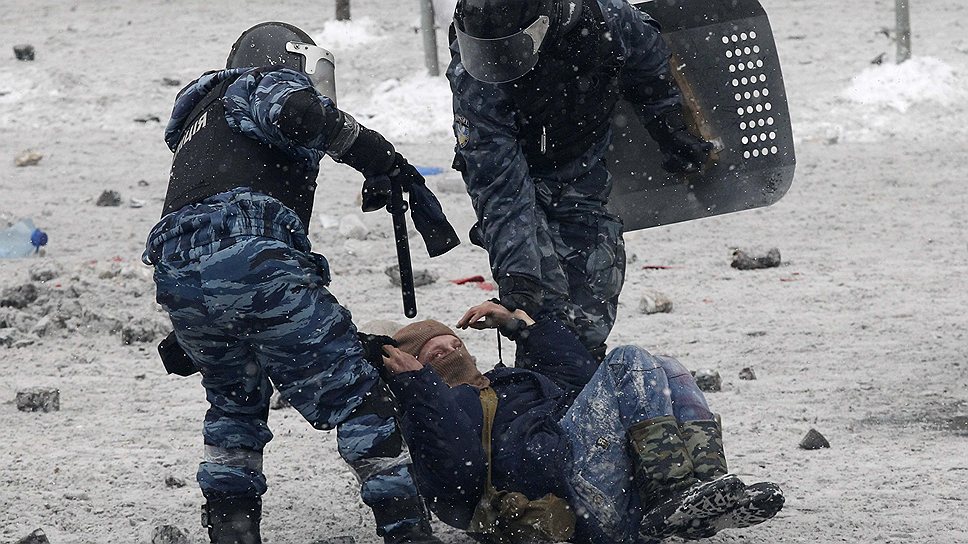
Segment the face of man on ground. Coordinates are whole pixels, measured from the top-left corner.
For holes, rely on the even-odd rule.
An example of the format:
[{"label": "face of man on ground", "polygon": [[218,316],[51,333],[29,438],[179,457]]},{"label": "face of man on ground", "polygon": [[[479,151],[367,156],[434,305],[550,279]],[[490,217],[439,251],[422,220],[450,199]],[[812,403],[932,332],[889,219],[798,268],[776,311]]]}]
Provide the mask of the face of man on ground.
[{"label": "face of man on ground", "polygon": [[455,336],[451,335],[441,335],[432,338],[425,343],[418,354],[417,358],[420,363],[426,366],[436,360],[442,358],[463,348],[463,344],[461,340]]}]

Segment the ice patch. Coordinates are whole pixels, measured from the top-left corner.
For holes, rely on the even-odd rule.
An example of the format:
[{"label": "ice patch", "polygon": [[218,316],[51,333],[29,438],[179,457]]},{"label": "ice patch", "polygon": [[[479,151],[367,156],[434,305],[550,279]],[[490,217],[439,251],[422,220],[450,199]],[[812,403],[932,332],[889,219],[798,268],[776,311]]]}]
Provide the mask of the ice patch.
[{"label": "ice patch", "polygon": [[849,101],[871,106],[891,108],[903,113],[912,106],[919,103],[932,102],[944,105],[952,104],[964,94],[958,75],[952,67],[938,59],[930,57],[917,57],[899,65],[893,64],[885,64],[869,68],[854,77],[850,86],[841,95]]},{"label": "ice patch", "polygon": [[376,24],[369,18],[363,16],[362,18],[343,21],[330,20],[323,24],[322,30],[316,33],[314,39],[320,46],[335,52],[341,50],[352,49],[378,40],[382,38],[374,32]]},{"label": "ice patch", "polygon": [[20,101],[31,94],[35,87],[35,83],[22,73],[16,73],[0,70],[0,104],[12,104]]},{"label": "ice patch", "polygon": [[446,78],[418,74],[402,80],[387,80],[375,86],[372,90],[369,104],[354,114],[367,126],[382,133],[391,142],[433,142],[451,136],[453,116],[451,91]]}]

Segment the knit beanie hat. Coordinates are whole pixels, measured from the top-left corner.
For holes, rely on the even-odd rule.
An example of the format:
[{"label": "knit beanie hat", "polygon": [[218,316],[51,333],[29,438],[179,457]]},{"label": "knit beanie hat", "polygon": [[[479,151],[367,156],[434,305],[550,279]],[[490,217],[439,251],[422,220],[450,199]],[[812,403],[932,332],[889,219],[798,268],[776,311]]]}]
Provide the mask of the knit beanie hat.
[{"label": "knit beanie hat", "polygon": [[[462,344],[460,348],[442,357],[437,358],[429,362],[430,366],[439,374],[451,388],[463,384],[468,384],[478,389],[482,389],[489,386],[490,382],[477,368],[474,358],[470,355]],[[400,350],[417,357],[423,347],[430,339],[440,336],[448,335],[460,338],[453,330],[439,321],[431,320],[425,320],[408,325],[399,330],[394,336],[399,345]]]}]

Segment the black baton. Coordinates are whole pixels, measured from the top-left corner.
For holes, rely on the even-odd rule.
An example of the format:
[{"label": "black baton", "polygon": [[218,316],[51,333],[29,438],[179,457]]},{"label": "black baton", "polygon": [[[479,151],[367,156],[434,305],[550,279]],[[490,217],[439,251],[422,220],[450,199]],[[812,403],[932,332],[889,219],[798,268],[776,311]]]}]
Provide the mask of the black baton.
[{"label": "black baton", "polygon": [[390,202],[387,208],[392,217],[399,268],[405,315],[409,318],[415,317],[417,313],[414,284],[405,213],[409,207],[403,197],[402,185],[395,181],[391,181],[391,189]]}]

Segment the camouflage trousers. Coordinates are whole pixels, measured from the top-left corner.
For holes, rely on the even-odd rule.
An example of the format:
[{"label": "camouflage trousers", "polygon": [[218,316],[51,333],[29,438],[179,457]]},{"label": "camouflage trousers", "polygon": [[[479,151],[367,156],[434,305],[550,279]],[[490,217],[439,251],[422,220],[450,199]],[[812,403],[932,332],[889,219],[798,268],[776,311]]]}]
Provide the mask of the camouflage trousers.
[{"label": "camouflage trousers", "polygon": [[625,252],[621,220],[606,210],[608,195],[611,189],[611,178],[601,158],[586,173],[556,172],[556,179],[569,179],[565,182],[533,175],[540,213],[536,214],[539,220],[535,230],[542,257],[540,272],[541,283],[546,293],[542,310],[552,312],[564,322],[573,326],[582,342],[588,349],[593,350],[604,344],[615,322],[619,295],[623,286],[625,273]]},{"label": "camouflage trousers", "polygon": [[598,544],[643,542],[638,535],[642,514],[639,496],[634,484],[635,462],[628,446],[627,431],[634,423],[663,416],[674,416],[677,421],[709,420],[713,417],[703,396],[690,373],[674,358],[654,355],[636,346],[621,346],[611,351],[560,422],[569,439],[575,456],[569,475],[572,496],[570,502],[578,515],[576,542],[586,542]]},{"label": "camouflage trousers", "polygon": [[[203,427],[205,456],[196,476],[206,499],[262,495],[268,489],[262,466],[264,448],[273,436],[266,422],[273,386],[315,429],[337,429],[338,451],[360,479],[362,500],[374,510],[379,533],[419,522],[424,512],[410,472],[410,459],[377,372],[365,361],[350,314],[325,287],[329,281],[328,266],[322,256],[294,249],[289,244],[269,237],[241,236],[212,242],[154,262],[158,302],[169,312],[179,342],[200,370],[209,405]],[[166,243],[179,248],[178,238]],[[196,242],[205,236],[197,232],[193,235]]]}]

